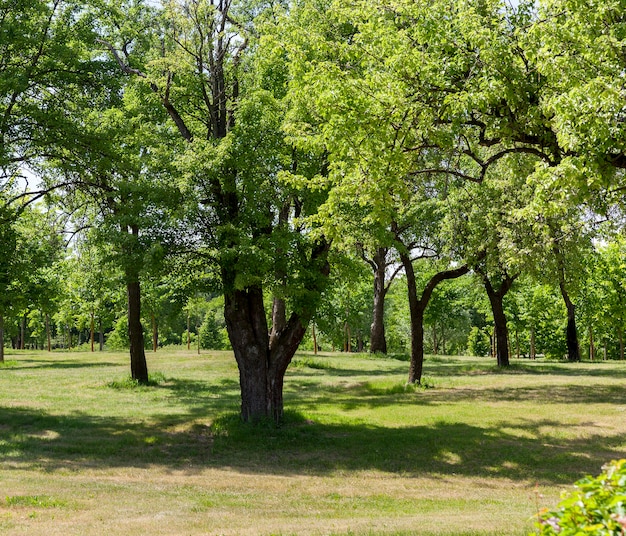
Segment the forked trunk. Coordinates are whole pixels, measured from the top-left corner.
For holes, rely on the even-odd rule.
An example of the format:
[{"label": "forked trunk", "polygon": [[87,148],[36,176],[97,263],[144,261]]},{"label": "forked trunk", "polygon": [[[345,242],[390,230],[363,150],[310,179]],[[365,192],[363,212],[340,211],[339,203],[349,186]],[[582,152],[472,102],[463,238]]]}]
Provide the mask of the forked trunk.
[{"label": "forked trunk", "polygon": [[410,361],[408,382],[420,384],[423,370],[424,352],[424,313],[434,290],[438,284],[447,279],[452,279],[457,278],[469,272],[469,268],[465,266],[452,270],[448,270],[437,273],[429,280],[424,289],[420,298],[417,297],[416,279],[412,262],[408,255],[402,253],[400,256],[405,272],[407,283],[408,296],[411,325],[411,357]]},{"label": "forked trunk", "polygon": [[144,339],[143,330],[141,322],[141,307],[140,286],[139,281],[132,281],[127,283],[128,309],[128,325],[130,348],[131,372],[132,378],[140,383],[144,384],[148,384],[148,372],[144,346]]},{"label": "forked trunk", "polygon": [[242,290],[236,290],[225,295],[225,303],[224,314],[229,337],[239,369],[241,393],[241,418],[246,422],[255,422],[268,419],[278,422],[282,419],[284,411],[283,402],[283,381],[286,370],[306,331],[298,316],[293,314],[270,348],[268,328],[263,300],[263,293],[260,287],[255,286]]}]

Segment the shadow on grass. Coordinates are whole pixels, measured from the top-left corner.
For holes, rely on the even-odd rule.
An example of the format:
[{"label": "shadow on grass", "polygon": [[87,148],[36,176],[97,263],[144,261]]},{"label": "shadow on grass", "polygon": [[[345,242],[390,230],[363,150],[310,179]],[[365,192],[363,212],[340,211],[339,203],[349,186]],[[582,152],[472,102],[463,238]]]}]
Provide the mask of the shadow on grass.
[{"label": "shadow on grass", "polygon": [[12,361],[11,369],[42,369],[46,368],[55,369],[78,369],[87,368],[110,367],[117,367],[124,364],[119,362],[105,361],[92,361],[65,359],[52,360],[48,359],[42,359],[22,358],[20,358]]},{"label": "shadow on grass", "polygon": [[[288,414],[285,424],[278,428],[271,424],[243,425],[234,413],[223,414],[213,422],[184,418],[156,417],[147,422],[131,422],[118,418],[99,417],[78,413],[60,416],[23,408],[0,408],[0,457],[3,471],[15,467],[50,471],[118,467],[144,467],[155,465],[195,472],[204,467],[228,467],[238,471],[265,474],[304,474],[323,475],[341,471],[364,471],[375,470],[407,476],[421,476],[444,479],[461,475],[471,477],[501,477],[526,482],[571,483],[584,474],[597,472],[606,461],[623,456],[626,433],[609,436],[588,429],[585,437],[579,437],[565,424],[555,421],[531,421],[500,427],[480,427],[463,423],[439,422],[432,425],[394,428],[348,423],[321,424],[310,421],[295,413]],[[184,389],[191,396],[195,388],[192,384]]]},{"label": "shadow on grass", "polygon": [[505,368],[499,368],[491,358],[484,358],[466,359],[453,356],[427,356],[424,365],[425,374],[439,376],[476,375],[512,375],[521,374],[544,375],[556,375],[569,377],[588,376],[595,377],[626,378],[626,367],[622,366],[625,362],[615,361],[586,361],[580,362],[556,361],[541,359],[534,360],[526,359],[512,360],[511,365]]}]

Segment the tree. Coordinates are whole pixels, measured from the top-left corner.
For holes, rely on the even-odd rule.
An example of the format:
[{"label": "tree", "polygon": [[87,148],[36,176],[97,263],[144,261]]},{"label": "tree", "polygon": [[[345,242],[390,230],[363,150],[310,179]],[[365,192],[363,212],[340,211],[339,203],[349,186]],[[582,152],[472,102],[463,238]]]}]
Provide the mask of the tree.
[{"label": "tree", "polygon": [[[130,80],[143,104],[162,107],[180,142],[177,147],[182,154],[174,156],[180,177],[184,179],[188,199],[197,202],[192,233],[197,233],[209,268],[218,272],[225,297],[224,317],[240,374],[243,421],[254,421],[264,418],[281,419],[283,414],[283,378],[289,362],[304,335],[328,271],[326,256],[329,246],[321,235],[314,236],[297,219],[316,210],[320,195],[307,192],[299,184],[321,171],[322,157],[301,153],[285,143],[279,127],[284,113],[284,80],[282,58],[274,47],[258,48],[255,34],[263,29],[263,8],[254,20],[246,3],[197,1],[165,1],[162,9],[131,9],[130,5],[110,6],[109,15],[104,22],[101,42]],[[264,286],[285,302],[284,314],[273,317],[274,329],[268,327],[264,301]],[[294,177],[289,184],[280,180],[281,171]],[[165,150],[168,145],[155,143],[155,150]]]}]

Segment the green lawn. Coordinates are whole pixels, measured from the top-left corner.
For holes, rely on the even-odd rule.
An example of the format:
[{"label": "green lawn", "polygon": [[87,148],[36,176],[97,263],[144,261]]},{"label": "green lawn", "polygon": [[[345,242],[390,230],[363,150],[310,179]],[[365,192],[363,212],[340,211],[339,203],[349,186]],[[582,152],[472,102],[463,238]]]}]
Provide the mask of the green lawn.
[{"label": "green lawn", "polygon": [[310,534],[524,535],[533,532],[532,518],[537,508],[554,506],[560,492],[586,473],[597,474],[605,461],[626,456],[626,363],[606,362],[576,364],[520,361],[503,373],[487,358],[429,357],[425,365],[428,389],[405,387],[408,362],[360,356],[298,354],[285,382],[287,418],[282,428],[241,426],[238,419],[238,373],[230,353],[197,353],[174,349],[148,355],[155,386],[138,388],[128,385],[128,357],[122,353],[58,353],[10,352],[0,370],[0,535],[113,535]]}]

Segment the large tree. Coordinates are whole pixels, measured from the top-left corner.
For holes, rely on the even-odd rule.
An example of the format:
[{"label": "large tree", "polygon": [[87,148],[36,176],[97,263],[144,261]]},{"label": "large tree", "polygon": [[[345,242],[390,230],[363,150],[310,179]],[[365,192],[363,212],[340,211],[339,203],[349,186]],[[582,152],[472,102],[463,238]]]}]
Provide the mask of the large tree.
[{"label": "large tree", "polygon": [[[301,223],[300,217],[315,210],[319,196],[303,190],[298,184],[320,171],[324,158],[298,152],[284,142],[280,127],[284,111],[285,74],[278,48],[265,47],[258,37],[265,8],[244,2],[191,0],[164,2],[161,8],[115,3],[102,22],[102,49],[113,56],[146,107],[162,107],[180,143],[174,156],[188,199],[197,202],[193,215],[194,227],[187,232],[197,234],[209,269],[217,271],[225,297],[224,315],[229,336],[239,368],[242,400],[241,416],[246,421],[283,418],[283,376],[304,334],[328,272],[327,243],[321,235],[313,235]],[[276,313],[268,327],[264,298],[265,289],[273,293]],[[294,178],[289,184],[280,179],[283,172]],[[153,150],[164,150],[168,145],[164,142]]]}]

